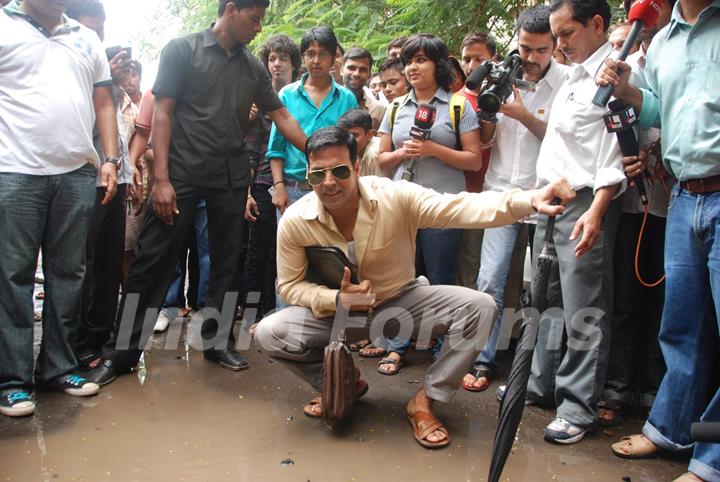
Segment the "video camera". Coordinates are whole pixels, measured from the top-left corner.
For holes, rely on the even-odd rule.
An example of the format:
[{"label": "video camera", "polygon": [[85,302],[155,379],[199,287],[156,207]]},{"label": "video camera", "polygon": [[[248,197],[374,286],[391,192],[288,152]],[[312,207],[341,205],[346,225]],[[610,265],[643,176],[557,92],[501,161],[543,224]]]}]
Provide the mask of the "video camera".
[{"label": "video camera", "polygon": [[106,56],[109,62],[122,51],[125,51],[128,59],[132,59],[132,47],[113,46],[106,49]]},{"label": "video camera", "polygon": [[474,90],[486,82],[478,98],[478,108],[490,117],[494,118],[501,106],[507,99],[512,92],[513,85],[522,79],[523,72],[522,67],[522,61],[517,51],[512,51],[501,64],[496,64],[489,60],[484,62],[468,77],[466,84],[469,90]]}]

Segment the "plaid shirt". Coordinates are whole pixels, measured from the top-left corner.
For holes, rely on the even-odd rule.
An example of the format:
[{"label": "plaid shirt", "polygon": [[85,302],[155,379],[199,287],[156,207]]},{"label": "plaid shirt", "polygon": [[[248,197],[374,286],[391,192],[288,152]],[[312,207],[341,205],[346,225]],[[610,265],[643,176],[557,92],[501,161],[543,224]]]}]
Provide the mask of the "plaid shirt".
[{"label": "plaid shirt", "polygon": [[245,138],[247,148],[251,167],[254,173],[253,184],[272,185],[273,181],[271,169],[269,160],[265,156],[267,149],[272,122],[268,116],[264,113],[258,111],[258,114],[248,127]]}]

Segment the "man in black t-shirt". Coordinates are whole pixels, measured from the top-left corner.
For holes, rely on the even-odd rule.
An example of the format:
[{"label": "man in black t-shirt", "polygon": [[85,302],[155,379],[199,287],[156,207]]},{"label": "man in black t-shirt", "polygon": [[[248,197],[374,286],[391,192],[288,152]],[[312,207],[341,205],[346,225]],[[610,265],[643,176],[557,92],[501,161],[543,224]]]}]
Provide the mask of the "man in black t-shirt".
[{"label": "man in black t-shirt", "polygon": [[[202,329],[202,347],[205,358],[232,370],[247,368],[247,362],[232,349],[234,342],[232,331],[235,313],[240,241],[248,185],[252,182],[244,134],[248,124],[250,107],[254,103],[274,121],[280,130],[293,144],[303,149],[306,136],[284,107],[274,90],[267,70],[245,47],[260,31],[268,0],[221,0],[219,6],[217,22],[204,31],[173,40],[163,49],[157,78],[153,90],[155,97],[153,133],[155,183],[149,209],[138,241],[137,256],[131,267],[112,339],[103,348],[103,363],[90,373],[91,380],[103,385],[135,366],[150,335],[186,236],[191,228],[198,200],[205,199],[207,206],[211,268]],[[146,317],[147,309],[155,312]]]}]

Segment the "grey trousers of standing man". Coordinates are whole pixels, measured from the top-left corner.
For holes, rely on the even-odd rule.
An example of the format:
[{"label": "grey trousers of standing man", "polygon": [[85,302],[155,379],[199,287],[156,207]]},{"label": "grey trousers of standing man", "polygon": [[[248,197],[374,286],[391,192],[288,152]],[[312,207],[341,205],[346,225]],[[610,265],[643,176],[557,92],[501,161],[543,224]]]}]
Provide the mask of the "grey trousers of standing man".
[{"label": "grey trousers of standing man", "polygon": [[[577,220],[587,211],[593,200],[592,189],[578,190],[576,199],[566,206],[564,213],[556,218],[553,242],[550,248],[557,258],[550,271],[547,298],[549,308],[541,314],[539,332],[533,357],[531,375],[528,386],[527,398],[544,405],[557,406],[557,415],[580,427],[589,428],[596,422],[597,405],[602,392],[607,368],[610,345],[609,316],[612,312],[613,251],[619,216],[619,204],[613,200],[604,218],[599,237],[591,249],[578,258],[574,251],[582,236],[573,241],[569,239]],[[539,216],[534,243],[533,268],[537,267],[537,257],[542,248],[547,224],[547,216]]]},{"label": "grey trousers of standing man", "polygon": [[383,301],[373,312],[371,316],[362,316],[350,313],[349,317],[339,312],[335,317],[316,319],[308,308],[297,306],[288,307],[263,319],[258,326],[255,335],[255,340],[271,356],[286,364],[289,368],[319,391],[322,387],[322,362],[324,349],[341,330],[347,327],[369,329],[372,340],[384,332],[408,339],[427,340],[431,337],[444,335],[446,340],[439,356],[426,372],[425,389],[428,396],[435,401],[449,402],[459,388],[462,378],[472,364],[487,340],[491,325],[497,314],[496,305],[490,296],[464,287],[440,285],[430,286],[424,278],[418,278],[393,298]]}]

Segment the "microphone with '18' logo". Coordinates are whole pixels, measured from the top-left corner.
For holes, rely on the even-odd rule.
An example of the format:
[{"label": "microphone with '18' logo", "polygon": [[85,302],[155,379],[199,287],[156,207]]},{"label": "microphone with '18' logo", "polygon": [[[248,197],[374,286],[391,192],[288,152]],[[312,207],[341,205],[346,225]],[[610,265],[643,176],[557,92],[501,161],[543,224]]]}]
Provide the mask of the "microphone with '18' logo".
[{"label": "microphone with '18' logo", "polygon": [[416,111],[414,121],[414,125],[411,127],[410,132],[411,137],[416,140],[425,140],[429,139],[431,130],[435,120],[436,114],[436,107],[430,104],[424,103],[419,105]]}]

